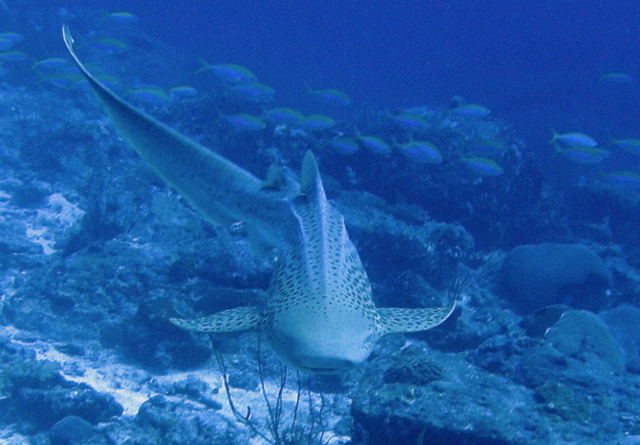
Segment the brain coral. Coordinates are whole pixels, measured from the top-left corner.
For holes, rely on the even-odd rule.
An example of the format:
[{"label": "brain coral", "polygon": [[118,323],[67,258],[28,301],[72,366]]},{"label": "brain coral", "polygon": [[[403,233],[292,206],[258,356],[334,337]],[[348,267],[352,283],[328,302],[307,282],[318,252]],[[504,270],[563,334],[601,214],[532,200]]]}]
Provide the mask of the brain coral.
[{"label": "brain coral", "polygon": [[611,310],[605,311],[600,314],[601,319],[609,326],[614,336],[622,346],[624,350],[627,370],[640,374],[640,308],[628,304],[624,304]]}]

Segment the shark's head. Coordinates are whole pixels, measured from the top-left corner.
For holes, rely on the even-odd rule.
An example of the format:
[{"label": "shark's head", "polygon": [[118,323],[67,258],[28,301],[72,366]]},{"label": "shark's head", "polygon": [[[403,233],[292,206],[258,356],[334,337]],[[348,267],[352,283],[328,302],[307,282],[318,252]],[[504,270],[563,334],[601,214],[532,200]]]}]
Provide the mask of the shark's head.
[{"label": "shark's head", "polygon": [[285,363],[303,371],[317,373],[332,373],[347,370],[361,363],[367,359],[381,334],[373,318],[358,310],[348,310],[334,311],[322,309],[315,312],[299,307],[295,307],[275,314],[269,327],[265,332],[267,341],[271,347]]}]

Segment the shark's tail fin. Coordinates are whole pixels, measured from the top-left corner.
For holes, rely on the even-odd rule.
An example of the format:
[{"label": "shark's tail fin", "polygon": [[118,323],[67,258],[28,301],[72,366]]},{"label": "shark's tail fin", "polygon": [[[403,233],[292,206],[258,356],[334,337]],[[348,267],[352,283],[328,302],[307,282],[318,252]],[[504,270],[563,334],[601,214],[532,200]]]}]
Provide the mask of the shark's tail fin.
[{"label": "shark's tail fin", "polygon": [[254,239],[260,238],[265,245],[277,246],[281,241],[278,224],[282,215],[281,196],[274,192],[264,190],[262,182],[247,171],[171,128],[123,100],[93,76],[79,59],[74,50],[74,41],[66,24],[63,28],[64,41],[71,57],[103,105],[115,126],[134,149],[164,181],[174,188],[197,210],[209,221],[216,224],[229,224],[239,221],[245,221],[248,232],[253,234]]}]

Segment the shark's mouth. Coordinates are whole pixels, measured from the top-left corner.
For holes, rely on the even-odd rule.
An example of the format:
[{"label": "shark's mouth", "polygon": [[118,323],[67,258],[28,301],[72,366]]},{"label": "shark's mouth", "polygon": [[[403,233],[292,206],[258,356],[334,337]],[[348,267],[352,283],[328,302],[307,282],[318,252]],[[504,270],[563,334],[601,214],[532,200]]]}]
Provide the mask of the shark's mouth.
[{"label": "shark's mouth", "polygon": [[336,373],[344,369],[345,368],[326,368],[312,367],[304,366],[303,365],[302,370],[314,373]]},{"label": "shark's mouth", "polygon": [[[297,366],[301,369],[308,372],[322,374],[330,374],[345,371],[354,367],[355,363],[351,361],[342,359],[332,359],[322,363],[326,360],[321,360],[319,364],[317,360],[309,360],[308,364],[304,364],[304,360]],[[312,363],[315,361],[317,363]]]}]

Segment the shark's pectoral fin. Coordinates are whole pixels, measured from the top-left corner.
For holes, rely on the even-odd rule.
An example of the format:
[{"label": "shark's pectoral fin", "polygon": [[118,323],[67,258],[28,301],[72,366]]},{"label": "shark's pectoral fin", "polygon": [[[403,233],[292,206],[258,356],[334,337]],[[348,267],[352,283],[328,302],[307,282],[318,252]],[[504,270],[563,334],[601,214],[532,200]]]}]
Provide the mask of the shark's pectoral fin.
[{"label": "shark's pectoral fin", "polygon": [[422,331],[433,328],[444,322],[451,314],[455,308],[456,302],[454,301],[447,306],[435,308],[419,308],[415,309],[401,308],[379,308],[378,312],[381,317],[381,322],[384,334]]},{"label": "shark's pectoral fin", "polygon": [[256,329],[261,319],[261,311],[256,306],[248,306],[246,307],[239,307],[222,311],[206,317],[191,319],[183,319],[171,318],[170,321],[175,325],[184,329],[193,331],[215,333],[236,332]]}]

